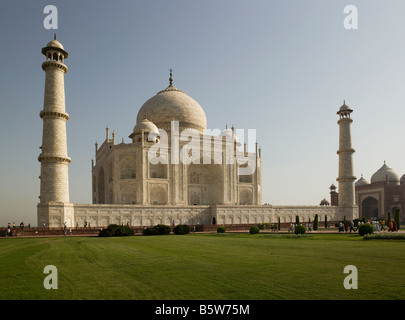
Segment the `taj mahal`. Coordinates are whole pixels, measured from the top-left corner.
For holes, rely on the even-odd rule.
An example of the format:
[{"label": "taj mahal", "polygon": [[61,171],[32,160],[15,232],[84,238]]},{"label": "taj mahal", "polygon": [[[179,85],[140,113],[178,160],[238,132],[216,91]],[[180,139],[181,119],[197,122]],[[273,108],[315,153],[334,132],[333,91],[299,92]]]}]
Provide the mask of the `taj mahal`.
[{"label": "taj mahal", "polygon": [[66,123],[71,118],[66,111],[65,100],[64,78],[68,71],[65,61],[69,54],[55,36],[42,50],[45,60],[42,65],[45,75],[44,104],[40,116],[43,122],[41,153],[38,158],[41,166],[39,202],[37,208],[38,226],[61,227],[65,225],[72,227],[88,222],[91,226],[104,227],[110,224],[126,224],[132,226],[151,226],[159,224],[223,225],[293,222],[298,215],[302,221],[314,220],[315,214],[332,222],[358,218],[359,210],[355,200],[355,177],[353,173],[353,149],[351,139],[352,109],[344,103],[337,111],[339,132],[338,151],[338,194],[333,190],[336,201],[329,205],[299,206],[287,205],[281,206],[262,204],[261,150],[256,141],[249,141],[250,148],[238,140],[234,126],[218,132],[210,132],[207,128],[207,116],[199,103],[175,86],[171,69],[168,86],[140,106],[134,127],[127,130],[131,143],[116,141],[115,133],[106,128],[105,142],[95,145],[95,156],[92,160],[92,204],[76,204],[70,202],[68,168],[71,161],[67,153]]}]

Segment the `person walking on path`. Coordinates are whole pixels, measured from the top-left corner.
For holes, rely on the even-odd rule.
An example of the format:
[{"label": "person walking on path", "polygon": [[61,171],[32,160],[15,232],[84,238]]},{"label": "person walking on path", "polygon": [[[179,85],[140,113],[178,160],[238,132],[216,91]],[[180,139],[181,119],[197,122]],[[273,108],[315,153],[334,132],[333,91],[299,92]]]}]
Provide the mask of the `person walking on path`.
[{"label": "person walking on path", "polygon": [[393,230],[393,223],[391,219],[389,226],[388,232],[392,232]]},{"label": "person walking on path", "polygon": [[380,223],[381,227],[381,231],[385,231],[385,221],[383,218]]},{"label": "person walking on path", "polygon": [[350,232],[353,232],[351,231],[355,232],[354,228],[354,224],[353,221],[350,221],[349,224],[350,228]]}]

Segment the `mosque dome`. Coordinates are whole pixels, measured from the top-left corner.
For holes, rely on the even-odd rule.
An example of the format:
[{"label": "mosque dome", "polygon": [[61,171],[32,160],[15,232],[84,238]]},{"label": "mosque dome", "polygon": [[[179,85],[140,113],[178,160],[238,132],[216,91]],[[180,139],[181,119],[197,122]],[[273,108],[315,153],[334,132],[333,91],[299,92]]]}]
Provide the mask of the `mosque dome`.
[{"label": "mosque dome", "polygon": [[391,183],[398,184],[399,184],[399,177],[397,173],[391,168],[386,165],[385,160],[384,163],[382,167],[376,172],[372,175],[371,179],[371,183],[383,182],[387,181]]},{"label": "mosque dome", "polygon": [[361,178],[356,181],[355,186],[356,187],[362,186],[365,185],[369,185],[370,183],[369,181],[363,178],[363,175],[361,175]]},{"label": "mosque dome", "polygon": [[159,92],[154,96],[145,102],[138,112],[137,119],[137,123],[139,123],[146,118],[155,124],[159,129],[163,129],[167,132],[171,130],[171,121],[174,120],[179,122],[179,128],[180,132],[185,129],[196,129],[200,134],[204,134],[207,126],[207,122],[205,113],[199,103],[182,91],[176,88],[173,84],[172,73],[170,73],[170,85],[165,89]]},{"label": "mosque dome", "polygon": [[405,184],[405,174],[401,176],[400,180],[400,184]]}]

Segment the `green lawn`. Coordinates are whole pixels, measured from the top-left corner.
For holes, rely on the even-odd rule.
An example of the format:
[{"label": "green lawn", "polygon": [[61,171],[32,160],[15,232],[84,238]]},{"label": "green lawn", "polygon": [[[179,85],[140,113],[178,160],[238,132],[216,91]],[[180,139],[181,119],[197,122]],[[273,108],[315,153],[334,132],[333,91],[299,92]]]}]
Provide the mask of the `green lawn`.
[{"label": "green lawn", "polygon": [[[381,240],[364,241],[359,235],[345,234],[313,235],[309,237],[295,238],[275,236],[240,234],[189,234],[191,235],[142,236],[115,238],[79,237],[0,239],[0,270],[1,282],[0,299],[93,299],[222,300],[245,299],[250,300],[301,299],[405,299],[405,241]],[[42,284],[46,276],[43,272],[45,265],[55,265],[58,270],[58,290],[46,290]],[[355,265],[358,270],[358,290],[346,290],[342,284],[346,276],[343,272],[345,265]]]}]

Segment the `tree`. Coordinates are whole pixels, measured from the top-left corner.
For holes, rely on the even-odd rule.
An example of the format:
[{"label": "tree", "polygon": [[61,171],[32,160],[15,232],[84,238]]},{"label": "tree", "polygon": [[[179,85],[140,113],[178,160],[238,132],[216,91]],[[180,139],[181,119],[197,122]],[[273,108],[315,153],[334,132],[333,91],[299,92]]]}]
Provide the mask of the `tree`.
[{"label": "tree", "polygon": [[325,228],[329,227],[328,226],[327,221],[327,215],[325,215]]},{"label": "tree", "polygon": [[280,232],[281,228],[280,217],[278,217],[278,229]]},{"label": "tree", "polygon": [[401,229],[400,228],[400,209],[398,206],[395,211],[395,221],[397,226],[397,230]]},{"label": "tree", "polygon": [[318,230],[318,221],[319,217],[318,219],[318,214],[315,215],[314,224],[314,228],[313,229],[315,230],[313,231]]},{"label": "tree", "polygon": [[296,215],[296,225],[300,225],[300,222],[299,217],[300,216]]}]

